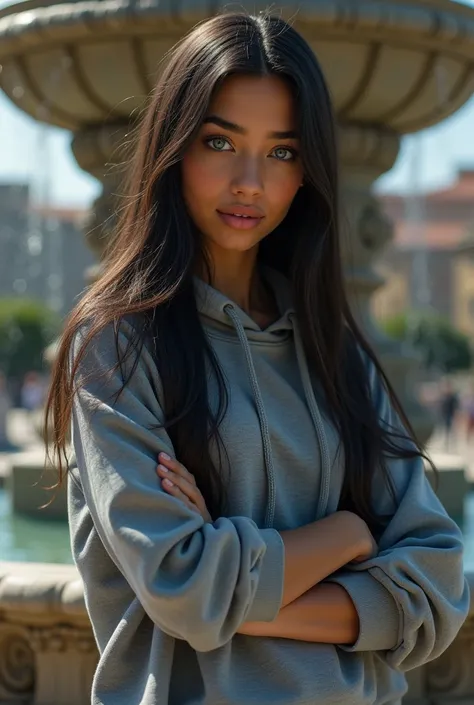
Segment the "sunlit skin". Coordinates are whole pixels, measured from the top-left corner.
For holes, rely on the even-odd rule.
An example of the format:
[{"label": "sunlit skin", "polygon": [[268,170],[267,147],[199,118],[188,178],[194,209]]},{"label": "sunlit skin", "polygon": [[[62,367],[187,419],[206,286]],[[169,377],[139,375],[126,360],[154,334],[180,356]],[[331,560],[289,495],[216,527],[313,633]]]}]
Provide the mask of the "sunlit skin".
[{"label": "sunlit skin", "polygon": [[[213,285],[241,306],[246,311],[252,314],[252,297],[259,288],[259,283],[255,281],[255,262],[259,244],[284,219],[303,180],[303,169],[299,152],[300,146],[296,130],[296,118],[294,100],[290,86],[278,76],[235,76],[229,77],[214,95],[199,133],[185,155],[182,165],[183,194],[188,211],[204,237],[205,246],[214,267],[215,276]],[[245,223],[231,215],[239,206],[250,207],[249,215],[259,216]]]}]

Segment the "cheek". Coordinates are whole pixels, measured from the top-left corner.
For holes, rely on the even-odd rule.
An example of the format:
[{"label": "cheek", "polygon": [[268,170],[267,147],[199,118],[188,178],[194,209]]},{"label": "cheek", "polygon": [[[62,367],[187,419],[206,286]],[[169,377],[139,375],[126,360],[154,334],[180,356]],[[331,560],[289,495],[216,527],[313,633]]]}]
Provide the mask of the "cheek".
[{"label": "cheek", "polygon": [[289,176],[283,174],[274,176],[271,186],[268,191],[269,200],[271,200],[275,212],[286,213],[298,191],[303,178],[303,173],[298,171]]},{"label": "cheek", "polygon": [[210,200],[213,194],[219,191],[221,179],[215,168],[205,156],[191,153],[184,157],[182,164],[182,179],[184,196],[187,201],[199,198],[199,202]]}]

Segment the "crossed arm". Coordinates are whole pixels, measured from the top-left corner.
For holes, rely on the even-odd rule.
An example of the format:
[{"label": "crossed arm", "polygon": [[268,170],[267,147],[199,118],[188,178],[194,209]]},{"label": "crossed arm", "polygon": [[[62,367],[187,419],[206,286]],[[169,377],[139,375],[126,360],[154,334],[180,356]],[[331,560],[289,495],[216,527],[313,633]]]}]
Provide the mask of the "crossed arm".
[{"label": "crossed arm", "polygon": [[357,611],[348,593],[339,585],[324,582],[315,586],[302,596],[287,606],[281,609],[276,619],[272,622],[252,622],[243,624],[238,632],[246,635],[276,637],[311,642],[334,644],[354,644],[357,640],[359,632],[359,621]]},{"label": "crossed arm", "polygon": [[[359,634],[359,618],[353,602],[346,590],[339,585],[322,582],[349,562],[366,559],[376,548],[366,526],[361,525],[361,520],[348,512],[340,512],[316,523],[291,531],[281,532],[285,550],[286,576],[282,606],[278,615],[272,622],[246,622],[239,628],[238,633],[253,636],[275,637],[319,643],[352,644],[356,642]],[[211,521],[205,502],[192,476],[180,463],[162,454],[157,470],[164,490],[177,497],[203,516],[205,521]],[[308,558],[311,562],[311,571],[308,570]]]}]

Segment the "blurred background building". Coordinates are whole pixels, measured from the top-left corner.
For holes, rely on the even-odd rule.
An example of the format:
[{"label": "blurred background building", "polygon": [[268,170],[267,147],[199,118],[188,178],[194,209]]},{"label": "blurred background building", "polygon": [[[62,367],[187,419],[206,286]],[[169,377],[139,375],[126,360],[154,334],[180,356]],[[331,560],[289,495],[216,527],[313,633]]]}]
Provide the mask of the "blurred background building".
[{"label": "blurred background building", "polygon": [[405,311],[424,307],[450,319],[454,325],[474,342],[474,162],[473,167],[459,170],[455,181],[441,189],[415,195],[417,206],[414,210],[412,206],[414,198],[405,194],[390,193],[378,195],[384,211],[394,224],[394,237],[382,255],[378,267],[385,280],[384,286],[374,295],[373,308],[376,317],[381,320]]},{"label": "blurred background building", "polygon": [[94,264],[94,256],[82,237],[87,215],[87,210],[79,207],[65,207],[52,204],[44,205],[33,204],[31,197],[31,186],[27,183],[0,183],[0,297],[19,296],[30,297],[49,306],[62,317],[71,310],[75,300],[85,287],[84,272]]}]

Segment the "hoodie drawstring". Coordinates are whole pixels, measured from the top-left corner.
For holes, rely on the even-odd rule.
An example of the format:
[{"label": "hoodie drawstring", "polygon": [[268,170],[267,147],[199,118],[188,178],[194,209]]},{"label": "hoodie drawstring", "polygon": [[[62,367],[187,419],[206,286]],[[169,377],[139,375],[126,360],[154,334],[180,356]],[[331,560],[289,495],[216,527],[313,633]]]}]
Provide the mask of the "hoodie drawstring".
[{"label": "hoodie drawstring", "polygon": [[[268,421],[255,369],[249,344],[244,327],[237,313],[230,303],[223,308],[233,323],[246,359],[248,374],[252,389],[261,431],[268,490],[268,498],[265,519],[265,528],[273,527],[276,503],[276,495],[274,465]],[[323,421],[317,404],[312,386],[301,337],[295,317],[291,316],[294,334],[297,359],[307,403],[319,443],[321,460],[321,482],[316,519],[322,519],[325,515],[329,498],[330,482],[330,456],[328,443]]]},{"label": "hoodie drawstring", "polygon": [[268,422],[262,397],[258,382],[250,349],[243,325],[234,309],[231,305],[226,305],[224,309],[232,321],[238,336],[245,355],[249,377],[253,393],[263,441],[263,447],[268,487],[268,497],[265,521],[265,528],[271,528],[273,524],[276,502],[275,479],[273,457]]}]

